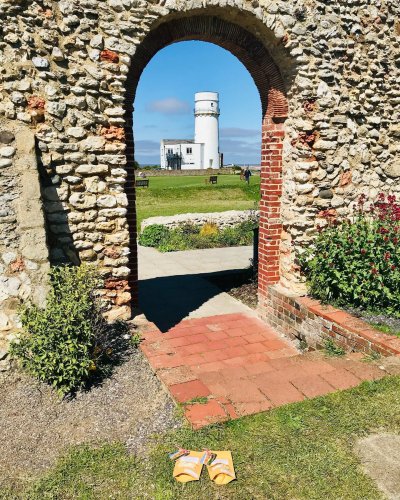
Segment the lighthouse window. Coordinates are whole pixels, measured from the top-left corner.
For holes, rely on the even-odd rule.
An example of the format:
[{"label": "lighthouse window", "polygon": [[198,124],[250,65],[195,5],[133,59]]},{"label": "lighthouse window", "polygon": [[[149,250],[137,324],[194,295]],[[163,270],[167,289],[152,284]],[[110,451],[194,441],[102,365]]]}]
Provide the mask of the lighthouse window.
[{"label": "lighthouse window", "polygon": [[186,151],[187,154],[192,154],[192,148],[187,148]]},{"label": "lighthouse window", "polygon": [[211,103],[211,107],[215,106],[214,105],[214,103]]}]

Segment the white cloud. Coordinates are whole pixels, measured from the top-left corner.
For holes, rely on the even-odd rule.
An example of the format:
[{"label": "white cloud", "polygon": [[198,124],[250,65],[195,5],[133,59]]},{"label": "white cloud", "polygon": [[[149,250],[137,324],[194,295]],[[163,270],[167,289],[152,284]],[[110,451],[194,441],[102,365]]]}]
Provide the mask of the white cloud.
[{"label": "white cloud", "polygon": [[153,101],[149,103],[146,107],[147,111],[151,112],[164,114],[168,115],[177,114],[186,114],[190,112],[191,108],[188,102],[172,97],[161,100]]}]

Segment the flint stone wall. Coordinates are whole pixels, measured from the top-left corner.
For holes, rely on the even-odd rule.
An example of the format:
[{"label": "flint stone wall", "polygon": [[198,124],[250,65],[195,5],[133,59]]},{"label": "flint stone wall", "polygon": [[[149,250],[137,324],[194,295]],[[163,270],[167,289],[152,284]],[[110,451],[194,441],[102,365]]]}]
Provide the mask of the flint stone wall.
[{"label": "flint stone wall", "polygon": [[197,226],[201,226],[209,222],[216,224],[221,229],[231,227],[246,221],[251,217],[258,216],[259,212],[257,211],[253,212],[249,210],[247,211],[239,211],[231,210],[231,211],[207,213],[188,213],[171,216],[161,216],[148,218],[142,221],[141,226],[142,231],[147,227],[151,225],[158,224],[171,228],[175,228],[185,223],[193,224]]},{"label": "flint stone wall", "polygon": [[[400,28],[398,0],[248,0],[1,0],[0,5],[0,116],[19,127],[27,126],[35,136],[48,244],[51,263],[90,261],[97,264],[106,283],[103,295],[110,305],[110,318],[129,316],[131,293],[135,297],[137,272],[135,202],[133,164],[132,109],[137,84],[149,50],[153,53],[172,41],[195,38],[216,43],[229,49],[246,64],[259,90],[263,108],[262,189],[260,241],[260,295],[266,297],[269,283],[277,281],[294,291],[305,291],[296,261],[296,253],[311,243],[317,224],[323,224],[327,216],[346,215],[361,192],[374,197],[381,191],[398,194],[400,190],[399,140],[400,136]],[[22,176],[14,186],[8,157],[2,157],[1,183],[6,209],[2,232],[3,252],[14,252],[25,236],[24,220],[12,221],[13,199],[25,185]]]},{"label": "flint stone wall", "polygon": [[0,118],[0,229],[1,233],[0,248],[0,372],[8,367],[6,356],[7,345],[20,326],[17,311],[21,302],[28,300],[39,305],[44,306],[49,262],[39,181],[35,147],[34,134],[26,125]]}]

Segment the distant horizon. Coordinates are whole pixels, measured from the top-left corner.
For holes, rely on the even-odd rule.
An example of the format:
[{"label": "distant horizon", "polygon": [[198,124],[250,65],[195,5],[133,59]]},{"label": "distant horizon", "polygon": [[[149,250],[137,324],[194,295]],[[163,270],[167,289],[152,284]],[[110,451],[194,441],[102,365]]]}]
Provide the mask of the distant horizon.
[{"label": "distant horizon", "polygon": [[[220,127],[220,150],[224,155],[225,164],[260,164],[261,156],[261,104],[258,91],[250,74],[240,61],[228,51],[208,42],[191,41],[175,43],[163,49],[156,54],[145,69],[140,80],[135,101],[134,122],[135,150],[135,159],[143,166],[160,165],[160,141],[167,138],[176,139],[183,137],[193,140],[194,134],[194,96],[204,88],[210,88],[219,93],[221,106]],[[191,60],[197,62],[188,72],[182,62]]]},{"label": "distant horizon", "polygon": [[[244,163],[235,163],[231,164],[231,163],[223,165],[223,168],[228,168],[234,166],[242,166],[240,167],[249,166],[261,166],[261,162],[256,163],[246,162]],[[139,166],[142,167],[150,167],[152,166],[161,168],[161,167],[160,163],[150,163],[146,164],[140,163],[138,161]],[[206,170],[208,169],[203,169]]]}]

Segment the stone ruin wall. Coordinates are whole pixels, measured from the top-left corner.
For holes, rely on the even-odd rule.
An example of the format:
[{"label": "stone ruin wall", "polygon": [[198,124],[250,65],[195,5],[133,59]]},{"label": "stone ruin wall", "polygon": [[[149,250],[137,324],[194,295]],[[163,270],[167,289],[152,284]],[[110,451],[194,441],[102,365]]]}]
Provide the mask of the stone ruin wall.
[{"label": "stone ruin wall", "polygon": [[0,118],[0,230],[1,234],[0,247],[0,371],[9,367],[6,357],[7,347],[15,332],[20,327],[17,312],[20,302],[29,299],[41,306],[45,303],[47,276],[49,268],[48,255],[36,156],[34,134],[25,124]]},{"label": "stone ruin wall", "polygon": [[[135,282],[136,257],[134,235],[135,228],[133,178],[127,134],[131,121],[131,109],[125,109],[127,93],[137,82],[128,81],[131,61],[138,47],[154,26],[183,15],[211,15],[238,24],[258,38],[266,47],[275,61],[285,83],[289,105],[283,151],[280,262],[281,283],[293,290],[304,290],[295,260],[296,251],[309,244],[315,233],[316,224],[323,224],[327,215],[344,215],[362,192],[374,197],[381,191],[400,193],[399,141],[400,137],[400,28],[398,0],[252,0],[36,0],[0,0],[0,109],[1,125],[1,132],[20,126],[30,130],[35,137],[50,263],[86,261],[97,263],[107,283],[103,294],[113,306],[111,318],[129,316],[130,288]],[[19,243],[25,231],[22,220],[14,220],[10,207],[17,203],[24,177],[9,160],[6,152],[0,172],[0,221],[2,233],[0,279],[11,276],[8,266],[19,259]],[[10,262],[4,261],[4,253],[14,253],[18,256]],[[27,299],[35,287],[31,288],[22,294]]]}]

